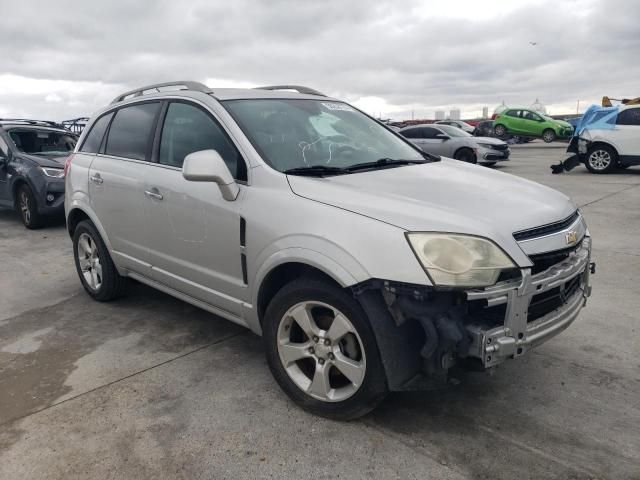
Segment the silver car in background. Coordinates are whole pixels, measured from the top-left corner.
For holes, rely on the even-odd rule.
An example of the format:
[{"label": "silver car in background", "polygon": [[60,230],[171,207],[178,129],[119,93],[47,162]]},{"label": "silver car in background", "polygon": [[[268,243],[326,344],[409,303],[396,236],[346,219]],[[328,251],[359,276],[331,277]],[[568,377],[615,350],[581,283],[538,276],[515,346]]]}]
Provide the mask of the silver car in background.
[{"label": "silver car in background", "polygon": [[262,334],[267,363],[279,385],[295,403],[314,413],[338,419],[357,418],[375,407],[389,391],[417,389],[428,380],[445,382],[448,370],[458,364],[484,370],[523,355],[573,323],[589,295],[591,241],[584,219],[574,203],[562,193],[514,176],[424,153],[401,136],[350,105],[306,87],[279,86],[254,89],[211,89],[194,81],[145,86],[121,95],[90,119],[66,168],[65,210],[77,273],[86,292],[97,301],[110,301],[123,294],[129,277]]},{"label": "silver car in background", "polygon": [[428,153],[473,163],[481,163],[487,166],[495,165],[497,162],[509,160],[510,150],[508,144],[500,139],[488,137],[476,137],[458,128],[447,125],[435,124],[425,124],[407,127],[400,129],[399,133],[423,150]]}]

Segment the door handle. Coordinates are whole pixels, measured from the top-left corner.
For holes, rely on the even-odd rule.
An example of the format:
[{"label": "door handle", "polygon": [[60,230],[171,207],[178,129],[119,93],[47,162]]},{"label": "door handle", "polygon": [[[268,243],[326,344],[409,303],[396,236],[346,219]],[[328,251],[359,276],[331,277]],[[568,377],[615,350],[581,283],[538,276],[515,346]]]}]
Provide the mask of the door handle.
[{"label": "door handle", "polygon": [[163,196],[156,188],[152,188],[154,189],[144,191],[145,195],[149,197],[150,198],[157,200],[163,200]]},{"label": "door handle", "polygon": [[103,180],[98,172],[92,176],[89,177],[89,180],[94,183],[98,184],[102,184],[103,182]]}]

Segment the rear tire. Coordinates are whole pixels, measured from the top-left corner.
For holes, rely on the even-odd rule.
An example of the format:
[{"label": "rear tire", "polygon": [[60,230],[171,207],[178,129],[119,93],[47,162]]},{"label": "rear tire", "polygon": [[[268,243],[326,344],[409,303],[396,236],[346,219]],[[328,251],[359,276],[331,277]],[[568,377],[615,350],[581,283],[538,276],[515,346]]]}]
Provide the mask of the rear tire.
[{"label": "rear tire", "polygon": [[503,137],[506,133],[506,129],[504,125],[499,124],[494,127],[494,133],[496,137]]},{"label": "rear tire", "polygon": [[556,134],[554,130],[550,129],[545,129],[542,135],[542,138],[545,143],[550,143],[556,140]]},{"label": "rear tire", "polygon": [[477,158],[475,154],[471,149],[467,148],[462,148],[456,151],[454,155],[454,159],[462,161],[473,164],[477,164]]},{"label": "rear tire", "polygon": [[21,216],[22,221],[26,228],[31,229],[38,229],[42,227],[44,223],[44,218],[38,211],[37,202],[30,187],[25,184],[19,187],[16,194],[16,199],[15,203],[16,209]]},{"label": "rear tire", "polygon": [[101,237],[92,222],[86,220],[77,224],[73,237],[73,251],[76,268],[82,284],[88,294],[96,300],[103,302],[110,301],[123,295],[126,288],[127,279],[119,274]]},{"label": "rear tire", "polygon": [[597,174],[603,174],[612,172],[616,167],[618,163],[618,156],[614,149],[606,145],[596,145],[589,149],[585,163],[586,168],[592,173]]},{"label": "rear tire", "polygon": [[263,340],[268,365],[274,377],[284,392],[300,407],[314,414],[338,420],[349,420],[363,416],[377,406],[387,394],[386,378],[374,334],[367,318],[359,303],[347,292],[327,280],[312,278],[301,278],[283,287],[273,298],[267,308],[263,323]]}]

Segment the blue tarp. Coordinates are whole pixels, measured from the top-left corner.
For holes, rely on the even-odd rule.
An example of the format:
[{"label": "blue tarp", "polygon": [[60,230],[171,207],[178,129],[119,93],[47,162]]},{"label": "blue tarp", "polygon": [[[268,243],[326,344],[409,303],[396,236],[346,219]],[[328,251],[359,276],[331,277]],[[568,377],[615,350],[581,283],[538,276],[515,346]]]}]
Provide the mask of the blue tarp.
[{"label": "blue tarp", "polygon": [[587,109],[581,118],[580,118],[574,131],[574,136],[579,136],[584,129],[614,129],[619,110],[619,106],[605,107],[594,105],[590,105]]}]

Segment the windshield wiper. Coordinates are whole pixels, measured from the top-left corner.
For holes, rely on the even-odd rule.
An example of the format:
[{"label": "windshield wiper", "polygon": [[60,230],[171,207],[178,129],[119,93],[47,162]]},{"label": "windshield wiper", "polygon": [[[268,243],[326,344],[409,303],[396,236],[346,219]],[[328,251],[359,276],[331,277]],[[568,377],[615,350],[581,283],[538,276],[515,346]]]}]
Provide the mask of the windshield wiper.
[{"label": "windshield wiper", "polygon": [[349,174],[350,172],[348,169],[337,167],[322,165],[311,165],[313,166],[298,167],[289,169],[282,172],[289,175],[312,176],[319,176],[332,175]]},{"label": "windshield wiper", "polygon": [[419,164],[428,163],[428,160],[424,159],[425,160],[416,159],[412,160],[400,159],[382,158],[372,162],[368,162],[357,164],[351,166],[346,169],[351,172],[361,170],[384,168],[414,164]]}]

